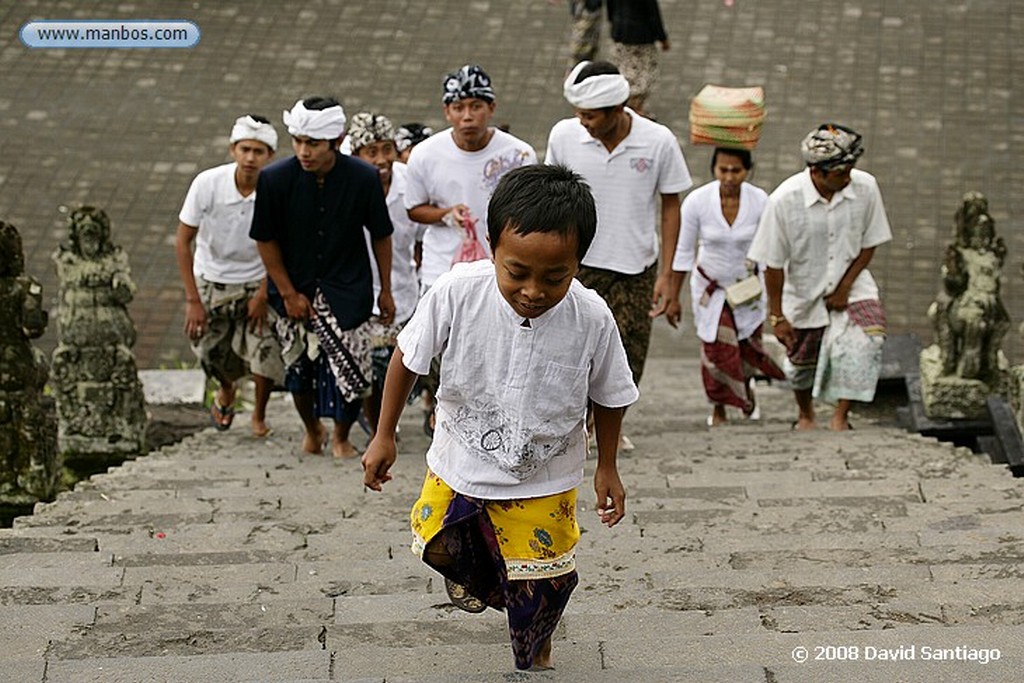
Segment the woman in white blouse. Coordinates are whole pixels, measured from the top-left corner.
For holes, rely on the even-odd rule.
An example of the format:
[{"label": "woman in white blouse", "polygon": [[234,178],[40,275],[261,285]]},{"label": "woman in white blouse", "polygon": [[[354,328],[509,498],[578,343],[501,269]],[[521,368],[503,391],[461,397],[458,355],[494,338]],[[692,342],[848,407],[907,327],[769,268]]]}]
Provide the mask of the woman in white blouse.
[{"label": "woman in white blouse", "polygon": [[761,330],[766,310],[763,295],[734,308],[727,303],[725,289],[759,269],[745,258],[768,198],[766,191],[745,182],[753,164],[748,150],[716,148],[711,158],[711,170],[715,179],[691,192],[683,201],[681,229],[673,261],[674,290],[678,291],[689,272],[693,311],[697,335],[702,340],[701,371],[705,391],[714,408],[706,421],[710,427],[727,421],[726,405],[738,407],[747,418],[757,415],[752,378],[757,373],[776,379],[784,379],[784,373],[766,354],[761,343]]}]

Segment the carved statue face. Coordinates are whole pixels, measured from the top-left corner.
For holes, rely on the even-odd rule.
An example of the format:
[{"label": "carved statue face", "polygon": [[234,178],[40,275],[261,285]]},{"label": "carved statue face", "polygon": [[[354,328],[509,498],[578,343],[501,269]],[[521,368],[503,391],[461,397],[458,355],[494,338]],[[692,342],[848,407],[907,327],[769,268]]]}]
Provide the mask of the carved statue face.
[{"label": "carved statue face", "polygon": [[87,206],[74,211],[70,216],[71,228],[71,239],[72,247],[79,256],[88,259],[94,259],[111,250],[109,238],[109,219],[102,210]]},{"label": "carved statue face", "polygon": [[987,214],[981,214],[976,220],[971,229],[969,236],[969,247],[976,249],[981,249],[990,246],[994,237],[994,227],[993,222]]}]

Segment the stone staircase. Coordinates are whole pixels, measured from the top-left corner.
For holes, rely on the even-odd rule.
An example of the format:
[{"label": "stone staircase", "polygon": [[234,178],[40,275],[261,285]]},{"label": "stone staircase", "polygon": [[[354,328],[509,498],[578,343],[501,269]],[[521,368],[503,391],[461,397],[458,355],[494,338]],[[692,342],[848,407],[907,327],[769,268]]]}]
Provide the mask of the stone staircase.
[{"label": "stone staircase", "polygon": [[1024,600],[1018,596],[1024,556],[1024,487],[1005,470],[963,450],[855,418],[856,432],[791,433],[791,395],[779,387],[760,386],[763,421],[708,430],[696,363],[662,355],[649,360],[641,401],[628,413],[626,429],[637,448],[620,456],[620,468],[629,492],[627,520],[611,531],[598,525],[589,484],[581,495],[580,585],[555,636],[555,672],[514,672],[502,613],[466,614],[449,605],[441,581],[410,552],[407,513],[422,480],[425,440],[414,407],[405,416],[395,477],[382,495],[364,491],[358,462],[299,455],[299,425],[286,399],[274,399],[270,416],[277,432],[265,441],[248,437],[245,416],[226,434],[210,430],[78,485],[0,535],[0,680],[13,682],[210,681],[372,681],[405,682],[520,681],[790,683],[830,681],[1017,681],[1024,663]]}]

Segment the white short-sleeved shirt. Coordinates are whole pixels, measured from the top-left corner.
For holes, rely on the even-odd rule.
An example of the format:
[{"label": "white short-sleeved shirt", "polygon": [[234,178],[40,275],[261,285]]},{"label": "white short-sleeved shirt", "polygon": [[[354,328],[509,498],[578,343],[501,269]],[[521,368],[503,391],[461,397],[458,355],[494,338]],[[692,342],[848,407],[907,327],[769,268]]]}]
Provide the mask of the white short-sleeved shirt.
[{"label": "white short-sleeved shirt", "polygon": [[[404,206],[409,209],[425,204],[442,207],[466,204],[476,222],[477,236],[489,255],[490,251],[487,241],[487,207],[491,196],[501,177],[510,170],[525,165],[537,163],[536,153],[529,144],[496,128],[486,147],[476,152],[463,151],[455,143],[451,127],[434,135],[414,147],[408,161],[408,179]],[[423,237],[423,255],[420,275],[423,284],[430,287],[441,274],[448,271],[463,239],[463,230],[439,223],[428,226]]]},{"label": "white short-sleeved shirt", "polygon": [[179,220],[186,225],[198,228],[193,264],[193,274],[212,282],[226,284],[250,282],[265,277],[265,268],[257,250],[256,242],[249,237],[256,193],[243,197],[239,192],[235,183],[236,164],[232,162],[206,170],[197,175],[190,186],[179,215]]},{"label": "white short-sleeved shirt", "polygon": [[[394,322],[402,323],[412,315],[419,297],[419,280],[414,261],[414,250],[417,239],[421,238],[424,226],[409,219],[404,203],[404,197],[406,185],[406,165],[396,161],[392,167],[392,178],[386,199],[388,210],[394,229],[391,235],[392,247],[391,287],[395,308]],[[374,297],[374,315],[378,315],[377,301],[381,290],[376,260],[373,254],[371,239],[368,232],[364,231],[370,253],[370,264],[373,275]]]},{"label": "white short-sleeved shirt", "polygon": [[596,236],[582,263],[587,266],[628,274],[639,274],[658,260],[660,225],[658,218],[659,195],[680,193],[692,186],[692,180],[678,141],[668,128],[647,119],[626,108],[626,112],[632,120],[630,133],[610,153],[600,141],[591,136],[575,117],[557,122],[550,132],[545,160],[545,164],[562,164],[582,175],[591,188],[595,199],[598,220]]},{"label": "white short-sleeved shirt", "polygon": [[[784,316],[797,328],[827,327],[829,318],[823,299],[835,290],[849,266],[863,249],[877,246],[891,240],[892,234],[876,179],[868,173],[855,169],[851,173],[851,183],[826,203],[814,186],[808,168],[782,182],[770,196],[747,257],[771,267],[784,270],[785,276],[782,303]],[[869,270],[864,269],[853,283],[849,298],[851,302],[880,298],[877,285]]]},{"label": "white short-sleeved shirt", "polygon": [[[673,270],[691,273],[690,280],[692,307],[697,335],[703,341],[711,343],[717,339],[719,323],[725,300],[724,288],[747,276],[746,254],[755,234],[768,197],[764,190],[748,183],[741,183],[739,211],[731,226],[726,220],[721,209],[720,182],[715,180],[696,189],[687,195],[682,204],[680,233],[673,261]],[[751,305],[738,306],[733,312],[739,339],[746,339],[764,322],[766,311],[763,299]],[[710,283],[707,277],[695,269],[698,264],[705,274],[719,284],[703,304],[702,299]]]},{"label": "white short-sleeved shirt", "polygon": [[540,497],[570,490],[581,484],[586,451],[585,419],[588,400],[610,408],[626,407],[638,397],[614,319],[605,301],[574,279],[565,298],[526,326],[498,290],[493,261],[459,264],[437,280],[421,300],[415,314],[397,338],[408,370],[425,375],[435,354],[442,354],[440,386],[437,395],[437,426],[427,457],[428,467],[458,493],[489,499]]}]

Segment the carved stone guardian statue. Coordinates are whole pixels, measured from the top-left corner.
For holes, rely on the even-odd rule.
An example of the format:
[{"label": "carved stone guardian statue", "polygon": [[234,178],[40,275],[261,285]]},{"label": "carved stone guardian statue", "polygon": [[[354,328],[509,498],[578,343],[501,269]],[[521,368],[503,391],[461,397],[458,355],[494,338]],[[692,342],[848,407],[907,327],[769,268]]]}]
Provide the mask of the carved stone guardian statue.
[{"label": "carved stone guardian statue", "polygon": [[52,499],[56,494],[61,468],[52,419],[47,419],[44,408],[43,390],[48,374],[46,359],[43,353],[31,345],[30,340],[42,336],[48,321],[48,314],[42,307],[42,287],[36,279],[24,274],[24,256],[20,234],[13,225],[0,221],[0,506],[17,508]]},{"label": "carved stone guardian statue", "polygon": [[103,210],[84,205],[69,215],[69,238],[53,255],[59,280],[58,345],[53,355],[54,386],[59,414],[59,446],[69,466],[94,462],[101,467],[114,457],[140,453],[144,450],[146,418],[143,394],[132,349],[137,335],[126,307],[135,294],[126,253],[111,242],[109,218]]},{"label": "carved stone guardian statue", "polygon": [[948,246],[942,268],[943,289],[928,311],[935,333],[935,343],[921,353],[922,396],[926,415],[931,419],[983,418],[987,412],[986,401],[987,395],[1002,391],[1007,363],[1000,349],[1002,340],[1010,326],[1009,316],[1000,298],[1000,280],[1006,249],[1002,239],[996,236],[994,222],[988,213],[988,202],[980,192],[967,192],[955,217],[955,241]]}]

